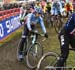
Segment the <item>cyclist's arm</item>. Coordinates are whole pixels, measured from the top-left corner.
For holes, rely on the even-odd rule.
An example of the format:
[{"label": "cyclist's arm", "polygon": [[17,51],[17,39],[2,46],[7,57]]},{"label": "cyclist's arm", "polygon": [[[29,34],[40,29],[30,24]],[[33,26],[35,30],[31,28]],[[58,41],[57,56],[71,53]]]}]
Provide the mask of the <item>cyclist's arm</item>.
[{"label": "cyclist's arm", "polygon": [[26,21],[28,30],[31,31],[32,30],[31,27],[31,23],[30,22],[31,18],[31,14],[27,15],[27,20]]},{"label": "cyclist's arm", "polygon": [[46,33],[46,29],[43,21],[43,19],[40,15],[39,20],[39,22],[44,33]]}]

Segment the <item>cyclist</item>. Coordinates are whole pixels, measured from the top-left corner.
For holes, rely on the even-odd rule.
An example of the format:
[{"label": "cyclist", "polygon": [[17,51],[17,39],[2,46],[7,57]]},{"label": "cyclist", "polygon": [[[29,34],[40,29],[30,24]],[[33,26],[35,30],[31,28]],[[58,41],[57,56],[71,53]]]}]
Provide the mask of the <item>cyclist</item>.
[{"label": "cyclist", "polygon": [[46,7],[46,2],[47,1],[43,0],[40,2],[40,4],[42,8],[43,13],[46,13],[47,8]]},{"label": "cyclist", "polygon": [[[23,8],[23,12],[22,13],[20,13],[20,22],[22,24],[22,21],[24,21],[24,18],[27,14],[30,13],[32,10],[29,9],[30,7],[28,6],[26,7],[24,6]],[[24,7],[25,7],[25,8]]]},{"label": "cyclist", "polygon": [[72,6],[71,2],[67,2],[65,6],[66,12],[67,10],[67,15],[68,17],[69,13],[72,13],[73,9],[73,4]]},{"label": "cyclist", "polygon": [[61,15],[62,9],[62,5],[60,1],[56,0],[52,3],[52,5],[51,14],[54,15]]},{"label": "cyclist", "polygon": [[42,29],[44,33],[46,38],[48,37],[48,35],[46,31],[46,29],[44,25],[43,18],[40,16],[41,12],[40,10],[36,10],[32,13],[28,13],[25,19],[26,20],[26,24],[24,26],[24,30],[22,34],[22,39],[21,39],[19,47],[20,47],[20,51],[17,53],[19,53],[18,58],[19,61],[22,61],[23,59],[23,51],[24,43],[26,40],[26,36],[27,36],[30,31],[31,33],[31,31],[36,29],[35,25],[38,23],[40,24]]},{"label": "cyclist", "polygon": [[47,13],[50,13],[51,11],[51,3],[49,2],[48,1],[46,6],[47,10]]},{"label": "cyclist", "polygon": [[[69,53],[69,43],[73,49],[74,47],[75,49],[75,13],[73,13],[69,18],[66,23],[62,29],[59,34],[59,38],[60,44],[61,54],[60,58],[57,63],[57,67],[63,67],[64,66],[64,62],[67,60]],[[61,70],[61,68],[57,68],[57,70]]]},{"label": "cyclist", "polygon": [[40,10],[42,14],[42,8],[39,2],[37,2],[35,6],[35,10]]}]

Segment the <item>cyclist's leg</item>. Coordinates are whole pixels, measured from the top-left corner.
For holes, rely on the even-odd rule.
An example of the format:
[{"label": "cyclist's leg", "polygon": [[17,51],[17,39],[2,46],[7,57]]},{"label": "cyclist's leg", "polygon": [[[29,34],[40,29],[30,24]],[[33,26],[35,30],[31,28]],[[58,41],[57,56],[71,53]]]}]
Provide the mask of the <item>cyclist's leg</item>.
[{"label": "cyclist's leg", "polygon": [[20,43],[19,47],[20,45],[20,51],[23,51],[24,44],[26,40],[26,38],[28,34],[29,31],[28,30],[27,26],[25,26],[23,32],[22,33],[22,37]]},{"label": "cyclist's leg", "polygon": [[69,38],[65,31],[63,30],[62,30],[59,35],[59,39],[60,43],[61,54],[60,58],[57,62],[57,67],[59,67],[55,69],[57,70],[61,70],[60,66],[61,67],[63,67],[65,62],[66,62],[67,57],[68,59],[69,49]]},{"label": "cyclist's leg", "polygon": [[26,40],[26,38],[28,34],[29,30],[28,32],[27,26],[24,26],[24,29],[22,33],[22,37],[20,42],[19,45],[19,52],[18,50],[19,55],[18,56],[19,60],[22,60],[23,58],[23,52],[24,44]]},{"label": "cyclist's leg", "polygon": [[[20,51],[22,52],[23,51],[24,43],[26,42],[26,38],[29,32],[28,28],[26,27],[28,26],[24,26],[24,31],[22,33],[22,37],[19,47],[20,45]],[[34,31],[35,29],[35,28],[32,24],[31,27]]]},{"label": "cyclist's leg", "polygon": [[60,17],[61,19],[61,12],[62,11],[58,10],[58,14]]}]

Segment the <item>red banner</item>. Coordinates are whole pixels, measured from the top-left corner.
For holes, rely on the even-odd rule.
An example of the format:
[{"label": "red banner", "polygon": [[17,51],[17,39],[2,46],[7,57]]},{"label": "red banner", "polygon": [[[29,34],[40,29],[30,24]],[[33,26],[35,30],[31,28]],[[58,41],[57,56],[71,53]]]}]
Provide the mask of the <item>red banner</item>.
[{"label": "red banner", "polygon": [[19,14],[20,14],[20,9],[19,8],[16,8],[8,10],[0,11],[0,21],[5,20],[3,19],[10,18],[11,16],[15,16]]}]

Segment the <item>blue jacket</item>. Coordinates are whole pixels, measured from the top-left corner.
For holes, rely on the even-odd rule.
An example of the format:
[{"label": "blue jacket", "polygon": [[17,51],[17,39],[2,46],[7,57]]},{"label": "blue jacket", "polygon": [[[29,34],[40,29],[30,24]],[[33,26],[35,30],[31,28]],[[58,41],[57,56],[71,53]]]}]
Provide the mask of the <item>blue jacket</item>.
[{"label": "blue jacket", "polygon": [[69,19],[67,21],[64,27],[68,33],[73,34],[75,31],[75,13],[73,13]]},{"label": "blue jacket", "polygon": [[44,25],[43,18],[41,16],[37,18],[34,17],[36,16],[32,13],[30,13],[25,17],[27,17],[26,22],[27,26],[29,30],[33,30],[31,28],[31,24],[37,25],[35,24],[39,23],[44,33],[46,33],[46,29]]}]

